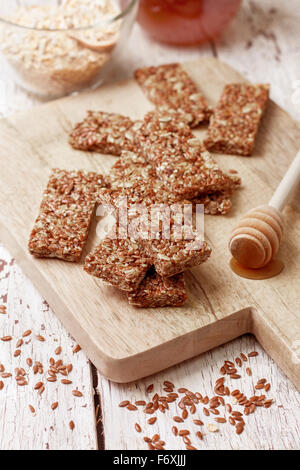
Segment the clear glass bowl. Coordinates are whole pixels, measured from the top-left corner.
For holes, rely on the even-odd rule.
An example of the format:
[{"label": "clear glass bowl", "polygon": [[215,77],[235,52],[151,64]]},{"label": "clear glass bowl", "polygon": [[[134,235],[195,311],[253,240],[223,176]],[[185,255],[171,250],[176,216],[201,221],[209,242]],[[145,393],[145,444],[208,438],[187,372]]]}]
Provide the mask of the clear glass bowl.
[{"label": "clear glass bowl", "polygon": [[49,99],[55,98],[88,88],[95,88],[103,82],[110,63],[113,58],[117,59],[126,46],[136,14],[138,0],[23,0],[0,0],[0,49],[11,74],[16,82],[26,90],[41,97]]}]

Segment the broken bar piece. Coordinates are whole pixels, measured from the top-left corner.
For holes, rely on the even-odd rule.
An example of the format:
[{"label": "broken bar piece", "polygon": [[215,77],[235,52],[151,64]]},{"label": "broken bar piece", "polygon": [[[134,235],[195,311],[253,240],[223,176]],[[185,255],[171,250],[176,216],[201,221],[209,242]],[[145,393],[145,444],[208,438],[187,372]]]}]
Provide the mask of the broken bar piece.
[{"label": "broken bar piece", "polygon": [[128,293],[128,300],[130,305],[142,308],[156,308],[169,306],[174,307],[182,306],[186,302],[187,296],[185,287],[184,276],[182,273],[172,277],[164,278],[151,269],[135,291]]},{"label": "broken bar piece", "polygon": [[229,84],[225,86],[218,104],[212,117],[210,122],[206,139],[204,140],[204,144],[208,150],[228,154],[234,154],[248,156],[252,154],[256,135],[259,127],[260,122],[268,100],[269,92],[269,85],[258,84],[258,85],[241,84]]},{"label": "broken bar piece", "polygon": [[183,120],[188,123],[191,127],[196,127],[200,123],[209,119],[211,112],[205,99],[199,91],[196,86],[182,66],[176,62],[172,64],[167,64],[156,67],[152,66],[139,69],[135,71],[134,76],[149,100],[157,106],[167,106],[176,110],[181,115]]},{"label": "broken bar piece", "polygon": [[134,240],[126,239],[120,239],[104,238],[92,253],[88,255],[85,261],[84,270],[88,273],[103,280],[113,286],[125,291],[131,291],[136,290],[138,286],[145,276],[151,265],[151,261],[138,244]]},{"label": "broken bar piece", "polygon": [[99,190],[106,186],[103,176],[92,172],[88,173],[80,171],[72,171],[53,169],[46,189],[44,193],[39,212],[29,239],[29,250],[32,255],[39,257],[53,257],[62,259],[68,261],[79,262],[87,237]]},{"label": "broken bar piece", "polygon": [[148,255],[152,260],[154,266],[157,273],[164,277],[170,277],[182,272],[190,268],[200,265],[208,259],[211,253],[211,248],[206,241],[202,241],[196,234],[194,239],[184,239],[183,231],[181,239],[173,233],[171,225],[170,238],[164,238],[160,235],[157,239],[142,240],[140,243],[144,247],[146,255]]},{"label": "broken bar piece", "polygon": [[69,143],[73,148],[88,151],[96,151],[100,153],[119,156],[122,150],[132,150],[136,149],[134,140],[135,132],[135,128],[139,128],[139,122],[134,122],[128,117],[113,113],[88,111],[87,117],[81,122],[76,125],[70,134]]}]

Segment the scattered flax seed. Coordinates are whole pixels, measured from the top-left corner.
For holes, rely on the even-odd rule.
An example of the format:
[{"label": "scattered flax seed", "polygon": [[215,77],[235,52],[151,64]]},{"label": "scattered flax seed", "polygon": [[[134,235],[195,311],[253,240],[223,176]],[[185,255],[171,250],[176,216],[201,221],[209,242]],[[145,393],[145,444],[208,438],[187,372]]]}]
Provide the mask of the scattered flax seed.
[{"label": "scattered flax seed", "polygon": [[267,383],[264,388],[264,389],[267,393],[269,391],[271,387],[270,383]]},{"label": "scattered flax seed", "polygon": [[250,376],[252,375],[252,372],[251,368],[247,367],[246,370],[247,375]]},{"label": "scattered flax seed", "polygon": [[83,396],[82,392],[81,392],[78,390],[73,390],[72,393],[75,397],[81,397]]},{"label": "scattered flax seed", "polygon": [[73,349],[73,353],[76,353],[80,351],[81,349],[81,347],[77,344]]},{"label": "scattered flax seed", "polygon": [[203,409],[203,413],[207,416],[210,416],[210,413],[208,409],[204,407]]},{"label": "scattered flax seed", "polygon": [[136,407],[136,406],[130,403],[125,407],[129,410],[132,411],[139,409]]},{"label": "scattered flax seed", "polygon": [[188,412],[186,409],[182,411],[182,418],[185,419],[188,417]]},{"label": "scattered flax seed", "polygon": [[23,340],[21,339],[19,339],[16,344],[16,348],[18,348],[22,346],[23,344]]},{"label": "scattered flax seed", "polygon": [[43,386],[43,382],[39,382],[35,385],[34,389],[37,390],[38,390]]},{"label": "scattered flax seed", "polygon": [[30,410],[32,414],[35,414],[35,409],[32,405],[28,405]]},{"label": "scattered flax seed", "polygon": [[149,418],[147,422],[149,422],[147,423],[151,425],[154,424],[157,420],[157,418],[155,417],[151,417],[153,418]]},{"label": "scattered flax seed", "polygon": [[215,418],[215,421],[219,423],[226,423],[226,419],[221,417],[217,417],[219,418]]},{"label": "scattered flax seed", "polygon": [[151,393],[153,391],[154,385],[155,384],[151,384],[147,386],[146,391],[147,393]]},{"label": "scattered flax seed", "polygon": [[248,361],[247,357],[244,353],[240,353],[240,355],[243,361],[246,362]]},{"label": "scattered flax seed", "polygon": [[178,434],[178,428],[175,426],[173,426],[172,428],[172,432],[176,437]]},{"label": "scattered flax seed", "polygon": [[49,382],[56,382],[57,380],[56,376],[50,376],[49,378],[48,376],[46,380]]},{"label": "scattered flax seed", "polygon": [[15,357],[16,357],[20,356],[21,352],[20,348],[19,350],[18,348],[16,351],[15,349],[14,356]]},{"label": "scattered flax seed", "polygon": [[207,426],[208,431],[211,432],[218,432],[219,430],[217,426],[213,423],[209,423]]},{"label": "scattered flax seed", "polygon": [[194,448],[196,447],[190,445],[186,445],[186,450],[197,450],[197,448]]},{"label": "scattered flax seed", "polygon": [[242,366],[242,361],[238,356],[235,360],[236,364],[240,367]]},{"label": "scattered flax seed", "polygon": [[12,374],[10,373],[3,372],[5,373],[1,373],[1,377],[4,378],[8,378],[12,377]]},{"label": "scattered flax seed", "polygon": [[45,338],[41,335],[37,335],[36,337],[40,342],[44,342],[45,340]]},{"label": "scattered flax seed", "polygon": [[139,433],[142,431],[141,426],[137,423],[135,423],[135,430]]},{"label": "scattered flax seed", "polygon": [[197,430],[196,435],[200,440],[203,440],[203,434],[199,431],[198,432]]},{"label": "scattered flax seed", "polygon": [[0,314],[6,314],[7,313],[6,308],[6,306],[5,305],[1,305],[0,308]]},{"label": "scattered flax seed", "polygon": [[238,435],[242,433],[244,430],[244,424],[242,423],[238,423],[236,426],[236,434],[238,434]]},{"label": "scattered flax seed", "polygon": [[135,405],[138,406],[145,406],[146,404],[147,403],[143,400],[139,400],[135,402]]},{"label": "scattered flax seed", "polygon": [[23,334],[22,336],[25,337],[29,336],[32,332],[31,330],[26,330]]},{"label": "scattered flax seed", "polygon": [[200,420],[198,419],[194,419],[193,421],[195,425],[202,426],[205,424]]},{"label": "scattered flax seed", "polygon": [[62,379],[61,382],[63,384],[67,384],[65,385],[72,384],[72,381],[67,379]]},{"label": "scattered flax seed", "polygon": [[1,391],[4,387],[4,385],[3,381],[0,381],[0,389]]},{"label": "scattered flax seed", "polygon": [[0,339],[4,342],[7,342],[12,340],[12,337],[10,336],[5,336]]},{"label": "scattered flax seed", "polygon": [[62,350],[61,346],[57,347],[55,350],[55,354],[57,355],[61,354]]},{"label": "scattered flax seed", "polygon": [[188,430],[180,430],[179,432],[179,436],[186,436],[190,434],[190,431]]},{"label": "scattered flax seed", "polygon": [[73,365],[72,364],[68,364],[66,369],[68,374],[69,373],[73,370]]},{"label": "scattered flax seed", "polygon": [[260,354],[256,351],[253,351],[249,353],[248,356],[249,357],[254,357],[259,355]]},{"label": "scattered flax seed", "polygon": [[4,372],[5,370],[5,368],[3,364],[0,364],[0,373]]},{"label": "scattered flax seed", "polygon": [[72,431],[74,430],[75,426],[74,421],[71,420],[69,423],[69,426]]},{"label": "scattered flax seed", "polygon": [[54,411],[58,406],[58,402],[55,402],[51,405],[51,409]]},{"label": "scattered flax seed", "polygon": [[174,416],[173,419],[175,422],[180,423],[184,422],[184,420],[179,416]]}]

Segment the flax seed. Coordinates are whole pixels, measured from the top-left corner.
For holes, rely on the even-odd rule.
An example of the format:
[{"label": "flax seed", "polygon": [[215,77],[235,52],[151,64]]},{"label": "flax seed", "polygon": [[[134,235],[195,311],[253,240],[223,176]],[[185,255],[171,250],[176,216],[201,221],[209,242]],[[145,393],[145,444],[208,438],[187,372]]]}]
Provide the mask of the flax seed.
[{"label": "flax seed", "polygon": [[56,355],[57,355],[61,354],[62,350],[61,346],[60,346],[56,348],[54,352]]},{"label": "flax seed", "polygon": [[4,388],[4,384],[3,381],[0,381],[0,391]]},{"label": "flax seed", "polygon": [[43,382],[38,382],[34,387],[35,390],[39,390],[43,385]]},{"label": "flax seed", "polygon": [[173,419],[175,422],[180,423],[184,422],[184,421],[181,417],[177,416],[174,416]]},{"label": "flax seed", "polygon": [[142,431],[141,426],[137,423],[135,423],[135,427],[134,425],[136,431],[139,433]]},{"label": "flax seed", "polygon": [[208,409],[204,407],[203,409],[203,413],[207,416],[210,416],[210,413]]},{"label": "flax seed", "polygon": [[198,419],[194,419],[193,421],[195,425],[202,426],[205,424],[200,420]]},{"label": "flax seed", "polygon": [[257,384],[255,387],[256,390],[259,390],[264,389],[264,385],[262,382],[261,384]]},{"label": "flax seed", "polygon": [[0,373],[3,373],[5,370],[5,368],[3,364],[0,364]]},{"label": "flax seed", "polygon": [[23,344],[23,340],[21,339],[19,339],[16,344],[16,348],[18,348],[22,346]]},{"label": "flax seed", "polygon": [[257,351],[253,351],[249,353],[248,356],[249,358],[252,357],[258,356],[259,354]]},{"label": "flax seed", "polygon": [[240,367],[242,366],[242,361],[238,356],[235,360],[236,364]]},{"label": "flax seed", "polygon": [[182,417],[184,420],[187,419],[188,415],[188,411],[186,409],[182,411]]},{"label": "flax seed", "polygon": [[191,444],[191,440],[186,436],[182,436],[183,441],[186,445],[190,445]]},{"label": "flax seed", "polygon": [[159,441],[160,437],[159,434],[155,434],[155,436],[154,434],[151,440],[153,441],[151,442],[155,442]]},{"label": "flax seed", "polygon": [[240,355],[243,361],[246,362],[248,361],[248,359],[246,355],[244,353],[240,353]]},{"label": "flax seed", "polygon": [[185,436],[190,434],[190,431],[188,430],[180,430],[179,432],[179,436]]},{"label": "flax seed", "polygon": [[78,344],[73,348],[73,352],[74,354],[80,351],[81,349],[81,348]]},{"label": "flax seed", "polygon": [[203,440],[203,434],[199,431],[198,432],[197,430],[196,435],[200,440]]},{"label": "flax seed", "polygon": [[154,385],[155,384],[151,384],[147,386],[146,391],[147,393],[151,393],[153,391]]},{"label": "flax seed", "polygon": [[232,412],[232,406],[230,404],[226,404],[226,408],[225,406],[227,412],[230,413]]},{"label": "flax seed", "polygon": [[178,388],[178,393],[186,393],[188,390],[185,388]]},{"label": "flax seed", "polygon": [[31,330],[26,330],[23,334],[22,336],[25,337],[29,336],[32,332]]},{"label": "flax seed", "polygon": [[175,426],[173,426],[172,428],[172,432],[176,437],[178,433],[178,428]]},{"label": "flax seed", "polygon": [[197,450],[197,448],[194,448],[196,447],[190,445],[186,445],[186,450]]},{"label": "flax seed", "polygon": [[157,420],[157,418],[155,417],[151,417],[153,418],[149,418],[147,422],[149,423],[147,424],[153,425]]},{"label": "flax seed", "polygon": [[38,341],[43,342],[45,341],[45,338],[41,335],[37,335],[36,337]]},{"label": "flax seed", "polygon": [[51,409],[54,411],[58,406],[58,402],[54,402],[53,404],[52,402]]},{"label": "flax seed", "polygon": [[83,397],[82,391],[81,393],[79,390],[73,390],[72,392],[73,396],[78,397]]},{"label": "flax seed", "polygon": [[3,372],[5,373],[1,373],[1,377],[4,378],[8,378],[12,377],[12,374],[11,373]]},{"label": "flax seed", "polygon": [[27,365],[30,367],[31,367],[33,362],[31,358],[27,358],[26,361]]},{"label": "flax seed", "polygon": [[229,417],[229,419],[228,419],[230,424],[234,426],[236,425],[235,419],[231,417]]},{"label": "flax seed", "polygon": [[238,434],[238,435],[242,433],[244,430],[244,425],[240,423],[239,422],[236,426],[236,434]]},{"label": "flax seed", "polygon": [[135,405],[138,406],[145,406],[146,404],[147,403],[143,400],[139,400],[135,402]]},{"label": "flax seed", "polygon": [[241,375],[234,373],[232,374],[230,374],[230,378],[233,379],[237,379],[241,378]]},{"label": "flax seed", "polygon": [[252,374],[251,368],[247,367],[246,370],[247,375],[249,376],[253,375]]},{"label": "flax seed", "polygon": [[67,384],[65,385],[72,384],[72,381],[67,379],[62,379],[61,382],[63,384]]},{"label": "flax seed", "polygon": [[69,424],[70,429],[73,431],[75,427],[75,425],[73,421],[70,421]]},{"label": "flax seed", "polygon": [[35,409],[32,405],[28,405],[29,408],[32,414],[36,413],[35,412]]},{"label": "flax seed", "polygon": [[0,339],[4,342],[7,342],[12,340],[12,337],[10,336],[5,336]]},{"label": "flax seed", "polygon": [[129,410],[132,411],[139,409],[136,407],[136,406],[130,403],[125,407]]}]

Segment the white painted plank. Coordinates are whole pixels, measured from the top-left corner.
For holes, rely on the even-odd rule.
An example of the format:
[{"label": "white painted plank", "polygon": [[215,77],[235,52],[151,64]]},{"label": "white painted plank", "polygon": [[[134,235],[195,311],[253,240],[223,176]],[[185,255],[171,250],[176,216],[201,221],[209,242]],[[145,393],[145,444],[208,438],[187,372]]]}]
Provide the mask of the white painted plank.
[{"label": "white painted plank", "polygon": [[[2,379],[5,387],[0,392],[0,449],[97,449],[97,443],[92,383],[89,363],[83,351],[73,355],[72,350],[76,343],[68,334],[49,307],[43,300],[30,281],[26,278],[5,249],[0,247],[0,304],[7,306],[7,315],[0,315],[0,337],[11,335],[14,339],[9,342],[0,341],[0,363],[4,364],[6,372],[12,373],[14,377]],[[57,383],[50,383],[45,381],[51,355],[57,360],[61,358],[65,364],[72,363],[74,368],[69,377],[73,383],[69,385],[61,385],[62,374]],[[28,386],[21,387],[16,384],[14,373],[15,367],[24,367],[27,373]],[[44,375],[34,374],[32,369],[25,363],[28,357],[41,362],[44,366]],[[23,339],[24,343],[20,348],[22,352],[18,358],[13,357],[16,342],[28,328],[33,334]],[[46,391],[40,397],[33,386],[40,380],[46,384]],[[77,387],[83,394],[82,398],[73,397],[72,390]],[[54,352],[58,345],[62,347],[62,355],[56,356]],[[59,406],[55,411],[51,411],[51,403],[59,401]],[[43,335],[47,341],[41,342],[35,338],[37,334]],[[32,415],[29,409],[29,403],[36,409],[36,415]],[[73,432],[69,427],[69,423],[72,419],[76,425]]]},{"label": "white painted plank", "polygon": [[[147,449],[147,445],[143,440],[144,436],[152,437],[157,432],[166,443],[166,449],[185,449],[182,439],[173,435],[171,429],[174,424],[180,429],[190,429],[192,444],[200,450],[209,449],[213,450],[228,449],[257,449],[261,450],[282,449],[300,449],[300,395],[289,381],[257,343],[254,337],[249,335],[240,338],[203,355],[136,383],[122,385],[114,384],[99,376],[99,392],[101,396],[106,449]],[[125,408],[117,407],[120,402],[127,399],[133,403],[137,400],[144,400],[149,401],[156,391],[160,395],[166,395],[162,388],[164,380],[169,380],[174,383],[176,387],[185,387],[194,392],[198,391],[203,395],[214,396],[213,388],[216,379],[220,377],[219,370],[225,359],[232,360],[242,352],[247,353],[257,349],[259,356],[249,359],[249,364],[243,367],[242,379],[236,380],[226,380],[231,390],[238,388],[249,397],[254,395],[254,386],[259,378],[266,378],[271,384],[271,390],[266,395],[275,399],[275,404],[269,409],[256,409],[255,413],[245,418],[246,426],[243,434],[237,436],[234,429],[229,423],[221,424],[215,423],[214,416],[206,417],[202,411],[203,405],[198,405],[196,415],[190,415],[183,424],[175,424],[171,417],[181,414],[181,410],[174,403],[170,403],[170,409],[164,414],[158,412],[152,415],[147,415],[142,411],[143,407],[139,407],[138,411],[129,411]],[[218,433],[210,433],[205,426],[213,421],[219,428]],[[206,434],[203,441],[199,441],[195,435],[197,429]],[[204,423],[204,427],[198,427],[191,422],[195,418],[201,419]],[[146,386],[154,383],[154,391],[150,394],[146,394]],[[147,420],[153,416],[157,416],[157,422],[153,425],[147,424]],[[245,369],[250,364],[253,374],[251,378],[246,375]],[[137,433],[134,428],[136,421],[142,426],[142,433]],[[232,407],[237,411],[243,411],[242,407],[236,405]],[[220,416],[228,416],[220,407]],[[224,401],[231,403],[231,398]]]}]

